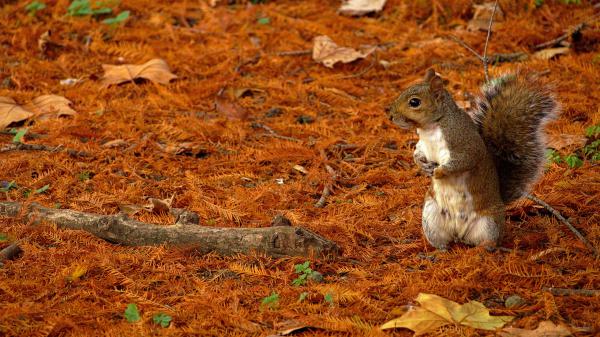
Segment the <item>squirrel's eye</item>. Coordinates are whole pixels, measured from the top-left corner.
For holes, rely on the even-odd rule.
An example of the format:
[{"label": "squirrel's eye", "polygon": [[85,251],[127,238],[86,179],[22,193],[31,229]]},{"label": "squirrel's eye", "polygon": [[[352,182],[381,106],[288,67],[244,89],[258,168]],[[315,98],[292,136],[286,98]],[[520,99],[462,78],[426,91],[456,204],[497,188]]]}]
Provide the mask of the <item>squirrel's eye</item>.
[{"label": "squirrel's eye", "polygon": [[413,108],[416,108],[420,106],[421,104],[421,100],[418,98],[411,98],[409,101],[409,106]]}]

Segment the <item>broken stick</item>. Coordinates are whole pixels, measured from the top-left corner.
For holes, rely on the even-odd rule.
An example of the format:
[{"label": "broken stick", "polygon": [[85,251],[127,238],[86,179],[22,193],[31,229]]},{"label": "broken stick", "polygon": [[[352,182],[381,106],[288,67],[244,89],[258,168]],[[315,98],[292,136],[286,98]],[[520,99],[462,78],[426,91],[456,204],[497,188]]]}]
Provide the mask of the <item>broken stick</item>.
[{"label": "broken stick", "polygon": [[64,209],[47,208],[35,203],[25,206],[18,202],[0,202],[0,216],[23,217],[25,221],[35,224],[44,221],[56,224],[60,228],[86,231],[109,242],[129,246],[150,246],[163,244],[191,248],[203,253],[215,252],[221,255],[247,254],[253,251],[261,252],[273,257],[288,256],[308,256],[312,254],[326,256],[336,256],[339,252],[338,245],[306,229],[298,227],[231,228],[222,228],[188,225],[158,225],[145,223],[129,218],[123,213],[115,215],[103,215]]}]

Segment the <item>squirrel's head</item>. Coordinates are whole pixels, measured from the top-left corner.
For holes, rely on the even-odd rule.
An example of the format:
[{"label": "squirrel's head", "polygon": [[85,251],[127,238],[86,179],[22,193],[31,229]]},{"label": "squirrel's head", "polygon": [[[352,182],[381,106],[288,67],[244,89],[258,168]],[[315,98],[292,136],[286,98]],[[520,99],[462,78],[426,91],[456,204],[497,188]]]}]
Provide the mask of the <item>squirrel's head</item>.
[{"label": "squirrel's head", "polygon": [[448,94],[444,87],[444,83],[441,77],[438,76],[433,69],[429,69],[424,78],[423,82],[413,85],[405,90],[395,99],[387,110],[388,116],[393,123],[404,129],[410,128],[411,126],[422,127],[429,125],[439,120],[443,115],[444,109],[438,109]]}]

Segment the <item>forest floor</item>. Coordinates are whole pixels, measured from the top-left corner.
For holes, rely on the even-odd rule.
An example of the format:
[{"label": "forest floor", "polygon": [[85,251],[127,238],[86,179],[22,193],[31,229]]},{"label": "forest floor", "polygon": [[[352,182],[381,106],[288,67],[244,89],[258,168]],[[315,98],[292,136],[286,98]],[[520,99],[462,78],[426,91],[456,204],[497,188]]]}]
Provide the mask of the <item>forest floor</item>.
[{"label": "forest floor", "polygon": [[[29,151],[21,149],[0,152],[0,201],[38,202],[44,206],[115,215],[123,205],[145,205],[148,198],[173,198],[173,206],[199,213],[202,225],[222,227],[266,227],[277,213],[337,243],[343,251],[338,258],[270,257],[256,253],[224,257],[171,247],[128,247],[115,245],[82,231],[59,229],[48,223],[33,226],[20,218],[0,217],[0,249],[19,239],[24,253],[0,267],[0,336],[128,336],[157,335],[262,336],[274,334],[291,321],[319,327],[297,335],[316,336],[351,335],[411,336],[409,329],[379,330],[380,325],[396,316],[421,293],[435,294],[462,304],[472,299],[483,303],[495,315],[516,316],[509,326],[534,329],[544,320],[567,326],[577,335],[600,333],[600,296],[556,295],[543,288],[600,289],[600,261],[551,213],[527,199],[509,206],[506,235],[502,245],[512,252],[493,252],[456,244],[447,253],[434,252],[421,233],[421,206],[430,179],[419,174],[411,159],[417,134],[394,127],[385,117],[385,108],[400,91],[432,67],[449,81],[448,88],[463,104],[484,80],[481,62],[446,36],[452,33],[481,52],[487,32],[466,29],[475,12],[471,1],[389,0],[381,12],[358,18],[338,14],[339,1],[269,1],[258,3],[130,0],[111,4],[112,14],[67,16],[69,1],[57,0],[36,11],[22,1],[4,1],[0,14],[0,97],[9,97],[24,105],[41,95],[59,95],[71,100],[72,116],[56,118],[29,118],[22,142],[86,151],[88,158],[61,151]],[[552,57],[533,57],[537,45],[560,36],[600,11],[591,0],[578,5],[555,1],[501,1],[488,54],[524,52],[529,59],[495,64],[489,69],[492,76],[518,70],[534,73],[553,86],[563,114],[547,127],[555,156],[532,193],[556,208],[596,246],[600,247],[600,167],[593,157],[593,125],[600,125],[600,27],[597,20],[564,41],[571,44]],[[104,86],[102,65],[141,64],[154,58],[164,59],[177,78],[164,85],[150,81]],[[311,58],[314,37],[326,35],[339,45],[354,48],[377,47],[367,58],[329,68]],[[309,260],[311,267],[325,278],[294,287],[295,266]],[[450,324],[433,334],[442,336],[489,335],[488,331]],[[174,222],[171,215],[140,212],[134,218],[167,226]],[[136,304],[142,320],[132,324],[123,316],[128,304]],[[127,10],[131,13],[124,22],[108,24],[101,21]],[[159,311],[172,318],[166,329],[152,321]],[[314,207],[326,185],[333,186],[323,208]],[[503,302],[513,294],[525,300],[519,307],[507,308]],[[0,135],[0,147],[13,143],[12,129],[22,122]]]}]

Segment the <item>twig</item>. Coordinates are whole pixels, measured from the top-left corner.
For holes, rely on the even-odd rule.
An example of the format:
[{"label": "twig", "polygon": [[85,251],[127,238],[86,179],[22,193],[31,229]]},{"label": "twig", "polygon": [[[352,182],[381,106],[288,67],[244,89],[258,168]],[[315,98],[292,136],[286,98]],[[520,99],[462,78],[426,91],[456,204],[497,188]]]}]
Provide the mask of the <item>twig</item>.
[{"label": "twig", "polygon": [[489,59],[488,57],[488,62],[492,64],[508,62],[523,61],[528,59],[529,57],[526,53],[520,52],[516,52],[514,53],[499,53],[493,54]]},{"label": "twig", "polygon": [[483,60],[484,70],[484,74],[486,82],[489,82],[489,78],[488,69],[489,60],[487,58],[487,52],[489,40],[491,35],[493,20],[496,10],[497,10],[498,0],[496,0],[494,4],[494,7],[489,22],[487,35],[484,47]]},{"label": "twig", "polygon": [[485,59],[476,51],[466,43],[457,37],[453,35],[448,35],[448,37],[466,49],[479,59],[482,63],[485,63]]},{"label": "twig", "polygon": [[568,227],[589,249],[593,252],[594,256],[598,257],[598,252],[596,248],[565,218],[556,210],[544,201],[531,194],[527,193],[526,196],[529,199],[542,206],[551,213]]},{"label": "twig", "polygon": [[584,28],[586,27],[586,22],[582,22],[566,33],[556,38],[546,42],[537,45],[533,48],[536,50],[544,49],[545,48],[554,46],[567,39],[568,37],[573,35],[580,31]]},{"label": "twig", "polygon": [[[322,208],[324,207],[328,197],[330,196],[332,187],[333,187],[333,183],[328,183],[324,186],[322,194],[320,198],[315,204],[314,206],[317,208]],[[334,169],[330,166],[326,164],[325,167],[327,171],[330,175],[334,183],[337,178],[337,174]]]},{"label": "twig", "polygon": [[277,52],[276,55],[279,56],[295,56],[308,55],[312,53],[312,50],[308,49],[306,50],[301,50],[289,51],[285,51]]},{"label": "twig", "polygon": [[346,79],[357,78],[363,75],[369,71],[373,68],[377,60],[377,57],[373,57],[373,59],[369,66],[357,73],[349,75],[338,77],[340,79]]},{"label": "twig", "polygon": [[39,151],[58,152],[60,151],[65,152],[72,156],[77,157],[92,157],[89,153],[83,151],[79,151],[62,147],[61,145],[54,147],[40,144],[11,143],[13,144],[7,144],[1,147],[0,148],[0,152],[5,152],[18,150],[33,151]]},{"label": "twig", "polygon": [[252,127],[257,128],[261,128],[267,131],[269,133],[261,135],[264,136],[271,137],[296,142],[301,142],[301,140],[293,137],[284,136],[280,135],[273,130],[273,129],[266,125],[259,123],[254,123],[253,122]]},{"label": "twig", "polygon": [[[45,137],[47,137],[47,135],[28,132],[24,135],[25,140],[26,139],[37,139]],[[2,130],[0,133],[2,135],[7,135],[14,136],[15,134],[15,133],[8,130]]]},{"label": "twig", "polygon": [[[109,242],[129,246],[144,246],[167,245],[187,247],[202,253],[214,252],[221,255],[227,255],[246,254],[254,251],[275,257],[286,256],[335,255],[339,254],[339,247],[333,242],[324,238],[313,232],[301,227],[271,227],[249,228],[225,227],[221,228],[195,225],[176,225],[167,226],[141,222],[130,218],[124,213],[113,215],[105,215],[82,212],[66,209],[47,208],[35,203],[27,205],[16,202],[0,202],[0,216],[17,217],[22,218],[22,222],[34,225],[42,221],[55,224],[59,228],[77,230],[82,230]],[[195,221],[182,221],[189,224]]]},{"label": "twig", "polygon": [[560,288],[556,288],[551,287],[547,288],[543,288],[544,291],[547,291],[551,293],[556,296],[567,296],[571,295],[588,296],[590,297],[595,296],[599,296],[600,294],[600,290],[586,289],[576,289]]}]

